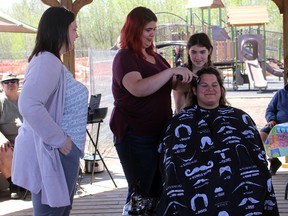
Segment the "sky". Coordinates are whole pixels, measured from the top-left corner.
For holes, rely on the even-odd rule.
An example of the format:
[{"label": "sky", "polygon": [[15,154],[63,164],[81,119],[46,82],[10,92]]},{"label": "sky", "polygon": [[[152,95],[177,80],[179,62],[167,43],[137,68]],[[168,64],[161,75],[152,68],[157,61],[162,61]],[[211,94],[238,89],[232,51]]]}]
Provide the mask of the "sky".
[{"label": "sky", "polygon": [[1,4],[0,2],[1,8],[2,8],[6,9],[12,6],[12,4],[16,2],[21,2],[18,0],[0,0]]}]

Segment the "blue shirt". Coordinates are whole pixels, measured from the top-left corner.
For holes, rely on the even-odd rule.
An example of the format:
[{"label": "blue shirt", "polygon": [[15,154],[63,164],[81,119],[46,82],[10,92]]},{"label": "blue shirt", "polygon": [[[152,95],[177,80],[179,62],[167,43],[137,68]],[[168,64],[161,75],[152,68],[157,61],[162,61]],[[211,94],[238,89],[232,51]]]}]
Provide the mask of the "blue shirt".
[{"label": "blue shirt", "polygon": [[86,87],[81,83],[73,78],[72,74],[65,68],[64,72],[66,77],[66,88],[63,117],[62,121],[61,126],[67,135],[71,137],[71,139],[76,146],[80,149],[83,156],[85,147],[86,135],[87,116],[88,106],[88,91]]},{"label": "blue shirt", "polygon": [[265,117],[267,121],[268,122],[272,120],[276,121],[278,125],[280,123],[288,122],[288,105],[287,107],[288,101],[288,91],[284,89],[279,89],[281,90],[278,90],[271,100],[267,107]]}]

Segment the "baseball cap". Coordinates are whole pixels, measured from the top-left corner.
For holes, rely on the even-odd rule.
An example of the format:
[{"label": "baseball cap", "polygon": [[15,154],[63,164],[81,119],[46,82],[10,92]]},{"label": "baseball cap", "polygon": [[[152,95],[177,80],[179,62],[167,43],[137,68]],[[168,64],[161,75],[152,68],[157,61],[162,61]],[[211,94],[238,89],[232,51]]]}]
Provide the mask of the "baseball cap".
[{"label": "baseball cap", "polygon": [[7,74],[3,74],[1,82],[11,80],[19,80],[19,78],[17,78],[17,75],[12,73],[5,73]]}]

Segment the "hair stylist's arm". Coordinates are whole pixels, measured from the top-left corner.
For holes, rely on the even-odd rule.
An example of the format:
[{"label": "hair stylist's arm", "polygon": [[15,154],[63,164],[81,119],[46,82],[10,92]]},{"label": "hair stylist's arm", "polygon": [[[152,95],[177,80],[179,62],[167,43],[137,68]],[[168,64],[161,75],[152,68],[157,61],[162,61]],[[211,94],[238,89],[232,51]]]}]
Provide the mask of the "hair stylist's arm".
[{"label": "hair stylist's arm", "polygon": [[67,155],[71,152],[72,146],[72,141],[70,137],[68,136],[67,135],[66,143],[63,147],[59,148],[60,152],[65,155]]},{"label": "hair stylist's arm", "polygon": [[152,94],[159,90],[170,79],[175,75],[181,75],[183,78],[182,82],[188,83],[191,82],[193,76],[196,76],[189,69],[182,67],[183,68],[178,67],[180,68],[170,68],[152,76],[145,78],[142,77],[141,73],[137,71],[133,71],[126,74],[123,78],[122,82],[125,88],[132,94],[137,97],[144,97]]}]

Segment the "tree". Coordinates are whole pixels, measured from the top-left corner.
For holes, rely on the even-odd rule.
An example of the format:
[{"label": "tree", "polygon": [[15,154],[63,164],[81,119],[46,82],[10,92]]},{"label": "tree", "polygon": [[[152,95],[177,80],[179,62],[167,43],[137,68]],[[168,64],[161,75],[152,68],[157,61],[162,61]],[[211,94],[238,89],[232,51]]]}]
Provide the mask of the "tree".
[{"label": "tree", "polygon": [[[81,9],[77,16],[79,38],[75,43],[76,50],[86,50],[90,47],[97,49],[109,49],[114,45],[118,37],[127,15],[135,6],[144,6],[149,8],[156,13],[159,12],[168,12],[173,13],[187,20],[189,13],[186,7],[187,1],[163,0],[94,0],[91,4],[87,5]],[[11,10],[5,11],[7,14],[37,28],[42,13],[49,7],[38,0],[19,0],[19,2],[13,4]],[[31,52],[34,45],[35,35],[14,34],[0,33],[0,49],[5,51],[5,55],[10,58],[18,58],[15,53],[23,52],[22,58]],[[270,21],[265,30],[277,31],[282,32],[282,19],[278,9],[272,0],[253,0],[254,5],[267,5],[270,18]],[[221,0],[225,6],[223,10],[222,20],[226,20],[226,7],[237,6],[251,5],[251,0]],[[171,16],[158,15],[158,25],[174,22],[184,22]],[[217,24],[219,19],[218,14],[218,10],[211,10],[212,24]],[[199,8],[192,11],[199,14],[198,15],[201,19],[201,17]]]},{"label": "tree", "polygon": [[[0,42],[0,49],[5,51],[5,55],[0,58],[8,58],[13,59],[26,58],[29,54],[34,45],[35,39],[36,34],[8,33],[1,33]],[[46,6],[38,0],[23,0],[18,3],[14,3],[11,9],[7,11],[3,11],[12,17],[24,23],[32,26],[37,28],[38,23],[43,12],[46,10],[47,6]]]}]

